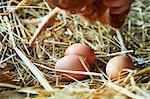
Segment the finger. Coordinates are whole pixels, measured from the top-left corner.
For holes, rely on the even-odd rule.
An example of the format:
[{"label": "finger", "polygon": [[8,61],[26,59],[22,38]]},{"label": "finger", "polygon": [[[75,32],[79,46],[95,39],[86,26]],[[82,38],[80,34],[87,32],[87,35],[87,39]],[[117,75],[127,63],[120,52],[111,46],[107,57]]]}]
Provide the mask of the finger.
[{"label": "finger", "polygon": [[120,7],[124,5],[128,5],[126,4],[130,5],[133,0],[103,0],[103,3],[108,6],[111,7]]},{"label": "finger", "polygon": [[117,28],[121,27],[124,22],[125,19],[127,14],[128,14],[129,10],[130,9],[127,10],[124,12],[120,14],[110,14],[110,25],[116,28]]},{"label": "finger", "polygon": [[120,14],[124,12],[129,9],[130,5],[126,4],[128,5],[126,5],[119,7],[114,7],[110,8],[110,13],[113,14]]},{"label": "finger", "polygon": [[98,19],[101,23],[102,24],[106,25],[110,24],[110,8],[108,6],[102,5],[101,8],[101,10],[99,10],[99,15]]}]

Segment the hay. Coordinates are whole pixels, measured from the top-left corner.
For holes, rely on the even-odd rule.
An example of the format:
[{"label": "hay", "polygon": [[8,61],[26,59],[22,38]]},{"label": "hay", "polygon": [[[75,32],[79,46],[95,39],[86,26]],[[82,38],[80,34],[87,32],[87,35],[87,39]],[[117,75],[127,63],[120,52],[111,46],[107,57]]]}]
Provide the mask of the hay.
[{"label": "hay", "polygon": [[[0,91],[3,93],[0,93],[0,98],[7,98],[13,96],[17,98],[23,97],[26,98],[48,98],[57,99],[61,98],[66,99],[74,99],[79,98],[84,99],[115,98],[122,98],[120,99],[133,98],[148,99],[150,96],[150,51],[150,6],[150,2],[147,0],[135,0],[132,5],[131,10],[123,26],[119,29],[115,29],[109,26],[103,26],[98,22],[94,25],[90,24],[84,20],[81,16],[77,15],[71,15],[63,11],[59,11],[55,18],[54,24],[46,24],[46,28],[45,26],[39,34],[37,38],[37,35],[32,42],[30,42],[38,29],[37,25],[41,22],[45,23],[46,17],[41,18],[49,13],[51,14],[54,10],[48,6],[45,1],[33,0],[17,0],[2,0],[0,3]],[[67,47],[72,44],[77,42],[84,43],[88,45],[93,48],[96,54],[97,60],[91,67],[93,71],[87,72],[82,72],[62,70],[65,72],[82,74],[91,76],[91,78],[86,80],[80,81],[76,79],[71,77],[75,82],[61,82],[61,75],[56,74],[56,71],[62,71],[54,69],[54,65],[60,58],[64,56],[64,52]],[[109,59],[117,55],[121,55],[124,54],[128,55],[134,60],[135,64],[135,70],[124,70],[130,73],[125,77],[121,77],[118,79],[112,81],[106,76],[105,71],[105,67]]]}]

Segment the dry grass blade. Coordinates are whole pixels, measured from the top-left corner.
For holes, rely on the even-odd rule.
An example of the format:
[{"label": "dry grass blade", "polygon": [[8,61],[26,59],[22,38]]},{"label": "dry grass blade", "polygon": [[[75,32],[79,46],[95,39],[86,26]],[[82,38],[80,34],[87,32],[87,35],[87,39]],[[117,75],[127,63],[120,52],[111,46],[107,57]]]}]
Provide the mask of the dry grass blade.
[{"label": "dry grass blade", "polygon": [[9,29],[8,34],[9,32],[9,38],[11,42],[12,47],[15,51],[17,54],[22,60],[30,70],[33,74],[38,80],[44,88],[48,91],[52,90],[52,88],[49,84],[47,80],[45,78],[41,71],[26,57],[16,46],[16,45],[13,35],[10,24],[9,23],[7,16],[4,16],[4,18],[6,21],[7,25]]},{"label": "dry grass blade", "polygon": [[137,76],[142,74],[149,73],[150,75],[150,67],[148,67],[146,68],[141,70],[134,74],[133,76]]},{"label": "dry grass blade", "polygon": [[[34,2],[36,0],[22,0],[14,9],[10,10],[8,14],[13,12],[19,8],[19,7],[25,5],[23,6],[28,5]],[[13,1],[14,0],[12,0],[12,1]]]},{"label": "dry grass blade", "polygon": [[38,80],[45,89],[45,90],[50,91],[52,90],[52,88],[49,84],[47,80],[45,78],[41,71],[28,59],[19,49],[15,47],[14,49],[15,51],[22,60],[30,70],[33,74]]},{"label": "dry grass blade", "polygon": [[29,42],[29,45],[33,45],[32,44],[38,36],[39,35],[44,31],[45,31],[45,29],[49,26],[53,25],[55,18],[59,12],[60,9],[56,7],[54,10],[47,15],[42,18],[42,22],[39,24],[38,28]]},{"label": "dry grass blade", "polygon": [[[64,12],[58,8],[51,8],[46,2],[46,0],[0,0],[0,94],[6,96],[8,91],[11,91],[9,97],[13,96],[17,98],[15,94],[13,95],[12,91],[18,91],[20,95],[24,94],[28,98],[46,98],[59,99],[61,98],[68,99],[125,99],[133,98],[148,99],[149,98],[150,84],[150,15],[150,2],[147,0],[135,0],[131,6],[131,10],[125,21],[123,26],[119,29],[115,29],[109,26],[102,26],[98,21],[94,25],[87,22],[80,16],[76,14],[71,14]],[[85,63],[84,59],[80,58],[80,60],[84,66],[87,72],[74,71],[66,70],[61,70],[55,69],[54,65],[58,60],[64,56],[64,53],[67,47],[74,43],[83,43],[89,45],[94,51],[96,55],[97,61],[93,64],[89,65]],[[110,80],[105,73],[106,65],[109,60],[113,57],[119,55],[124,55],[124,54],[129,56],[133,59],[135,68],[133,70],[125,69],[121,72],[128,72],[128,75],[122,76],[116,79]],[[88,79],[80,81],[74,78],[69,75],[70,74],[89,75],[90,77]],[[65,76],[68,77],[75,82],[64,82],[60,80]],[[56,72],[64,72],[64,74],[60,74]],[[4,12],[11,12],[9,14]],[[41,24],[38,26],[39,22]],[[34,43],[35,39],[37,41]]]},{"label": "dry grass blade", "polygon": [[115,90],[116,90],[121,93],[126,95],[131,98],[136,99],[146,99],[142,96],[137,95],[122,87],[115,84],[111,82],[109,82],[108,81],[107,86],[113,88]]},{"label": "dry grass blade", "polygon": [[0,86],[3,87],[13,88],[18,89],[22,87],[11,84],[4,83],[0,83]]}]

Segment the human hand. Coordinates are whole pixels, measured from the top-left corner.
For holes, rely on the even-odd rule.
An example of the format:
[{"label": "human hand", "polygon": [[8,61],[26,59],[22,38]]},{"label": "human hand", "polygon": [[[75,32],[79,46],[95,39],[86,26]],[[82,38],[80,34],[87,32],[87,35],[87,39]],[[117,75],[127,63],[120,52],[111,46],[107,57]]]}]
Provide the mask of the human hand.
[{"label": "human hand", "polygon": [[103,0],[103,4],[109,7],[110,11],[109,14],[110,12],[110,25],[114,27],[119,27],[123,24],[127,14],[128,14],[130,7],[130,6],[133,1],[134,0]]},{"label": "human hand", "polygon": [[94,22],[99,21],[103,24],[109,24],[114,27],[120,27],[123,23],[127,14],[128,14],[130,6],[133,0],[45,0],[51,5],[53,5],[70,12],[73,13],[78,13],[83,16],[92,23],[96,23]]}]

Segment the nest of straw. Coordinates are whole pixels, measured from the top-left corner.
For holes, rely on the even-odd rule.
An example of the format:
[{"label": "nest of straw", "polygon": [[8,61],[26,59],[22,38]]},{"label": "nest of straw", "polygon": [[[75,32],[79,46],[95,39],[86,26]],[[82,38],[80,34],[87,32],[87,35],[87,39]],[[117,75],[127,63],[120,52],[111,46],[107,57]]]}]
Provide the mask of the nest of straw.
[{"label": "nest of straw", "polygon": [[[37,25],[41,23],[47,17],[41,18],[49,13],[53,13],[54,10],[48,6],[46,2],[41,0],[1,0],[0,5],[0,98],[2,99],[13,98],[17,99],[24,98],[44,98],[61,99],[59,98],[68,99],[74,99],[79,98],[84,99],[115,98],[122,98],[120,99],[133,98],[148,99],[150,95],[150,13],[150,2],[147,0],[135,0],[132,5],[131,10],[125,21],[124,25],[119,29],[115,29],[109,26],[104,26],[99,23],[98,22],[94,25],[87,23],[80,15],[67,14],[63,11],[59,11],[59,13],[54,17],[55,21],[51,24],[47,24],[46,27],[42,27],[43,31],[41,32],[42,34],[35,38],[34,44],[29,44],[35,32],[38,28]],[[91,78],[86,80],[80,81],[76,80],[73,82],[64,82],[60,81],[61,75],[56,74],[56,70],[54,68],[55,63],[62,57],[64,56],[64,52],[67,47],[72,44],[77,42],[84,43],[90,46],[95,51],[97,59],[95,63],[91,67],[93,71],[84,73],[91,76]],[[125,54],[130,56],[134,60],[135,66],[135,70],[126,70],[130,73],[126,77],[122,77],[118,79],[113,81],[109,80],[105,74],[105,67],[110,58],[121,54]],[[65,72],[71,72],[70,70]]]}]

